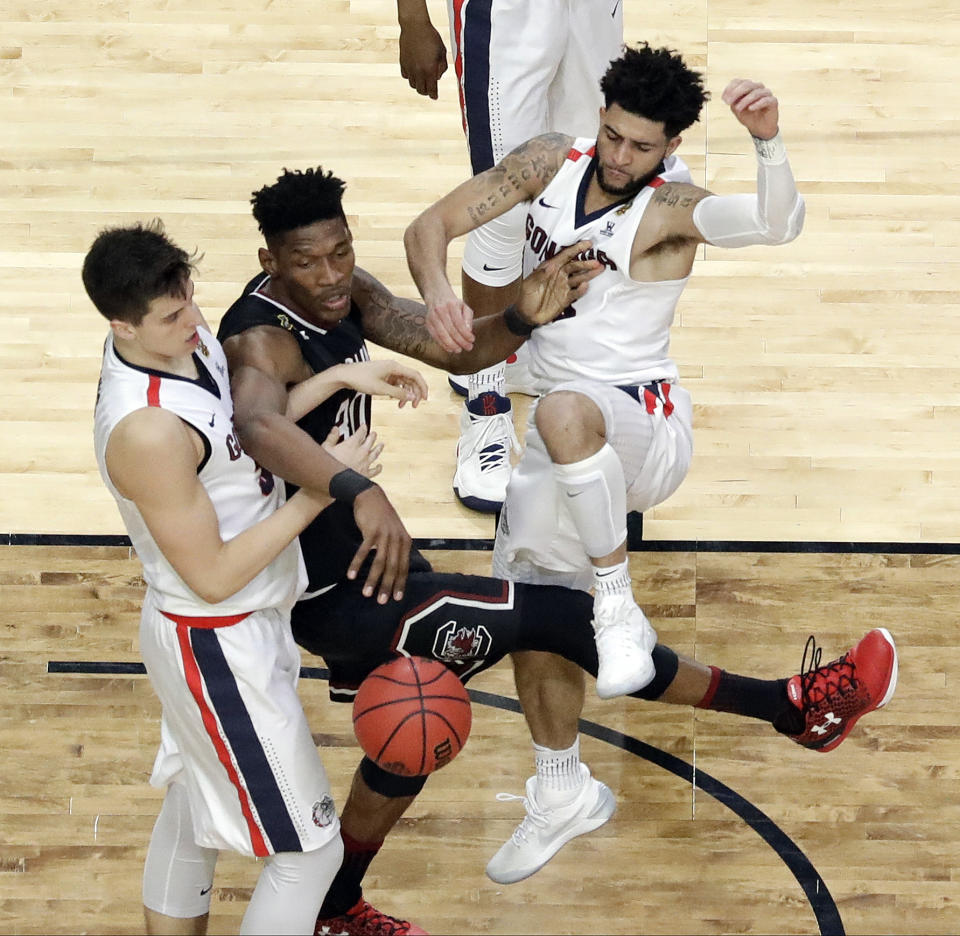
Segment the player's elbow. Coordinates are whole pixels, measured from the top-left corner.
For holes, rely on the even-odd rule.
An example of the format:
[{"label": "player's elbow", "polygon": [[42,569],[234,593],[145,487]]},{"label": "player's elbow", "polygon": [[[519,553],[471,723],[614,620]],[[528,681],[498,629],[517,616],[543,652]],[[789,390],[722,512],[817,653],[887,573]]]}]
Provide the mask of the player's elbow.
[{"label": "player's elbow", "polygon": [[798,192],[793,208],[776,226],[768,226],[766,243],[773,246],[786,244],[796,239],[802,231],[805,215],[805,204],[802,196]]},{"label": "player's elbow", "polygon": [[261,461],[258,454],[266,446],[276,430],[275,421],[278,417],[277,413],[262,411],[255,411],[244,414],[234,413],[234,428],[243,449],[255,459]]},{"label": "player's elbow", "polygon": [[209,583],[204,583],[193,589],[194,593],[204,602],[211,605],[216,605],[224,601],[236,592],[237,588],[231,590],[226,587],[218,587]]}]

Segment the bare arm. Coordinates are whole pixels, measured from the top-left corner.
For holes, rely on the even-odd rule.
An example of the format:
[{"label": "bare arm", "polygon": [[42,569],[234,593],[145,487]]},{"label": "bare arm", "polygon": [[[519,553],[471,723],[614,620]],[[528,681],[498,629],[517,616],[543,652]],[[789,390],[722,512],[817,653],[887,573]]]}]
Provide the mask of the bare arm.
[{"label": "bare arm", "polygon": [[409,268],[428,310],[427,327],[438,343],[448,351],[469,350],[472,346],[473,312],[457,298],[446,276],[447,249],[450,242],[509,210],[515,205],[539,195],[561,167],[573,141],[571,137],[560,134],[547,134],[532,139],[513,150],[497,165],[463,183],[419,215],[406,230],[404,240]]},{"label": "bare arm", "polygon": [[439,33],[432,24],[425,0],[397,0],[398,21],[400,26],[399,55],[401,74],[418,93],[436,100],[438,96],[437,87],[439,80],[447,69],[446,49]]},{"label": "bare arm", "polygon": [[216,605],[244,587],[284,549],[320,511],[322,502],[303,490],[266,519],[226,542],[221,539],[216,511],[196,473],[202,449],[196,435],[176,415],[156,407],[132,412],[113,429],[106,451],[107,469],[117,490],[135,503],[161,552],[187,585],[203,600]]},{"label": "bare arm", "polygon": [[[224,345],[230,367],[235,410],[235,425],[243,446],[261,465],[292,484],[326,492],[333,477],[344,470],[344,466],[286,415],[288,385],[305,379],[309,372],[295,339],[282,329],[262,326],[229,338]],[[348,569],[347,576],[354,579],[370,551],[376,551],[363,591],[369,598],[379,586],[378,602],[385,603],[392,597],[401,599],[406,580],[412,540],[381,488],[373,484],[352,500],[355,520],[364,538]]]},{"label": "bare arm", "polygon": [[387,396],[397,400],[401,408],[409,401],[414,408],[428,396],[428,384],[419,372],[396,361],[378,360],[335,365],[289,388],[285,413],[289,419],[296,421],[341,389],[349,388],[375,396]]}]

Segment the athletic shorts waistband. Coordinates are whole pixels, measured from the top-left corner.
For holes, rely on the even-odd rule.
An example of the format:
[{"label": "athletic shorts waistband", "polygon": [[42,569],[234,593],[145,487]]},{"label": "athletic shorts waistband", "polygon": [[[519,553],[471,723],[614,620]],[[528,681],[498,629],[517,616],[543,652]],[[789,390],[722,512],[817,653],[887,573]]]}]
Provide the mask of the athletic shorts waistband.
[{"label": "athletic shorts waistband", "polygon": [[233,615],[217,616],[189,616],[171,613],[161,610],[161,614],[176,624],[199,629],[212,629],[234,625],[250,616],[254,612],[247,612]]}]

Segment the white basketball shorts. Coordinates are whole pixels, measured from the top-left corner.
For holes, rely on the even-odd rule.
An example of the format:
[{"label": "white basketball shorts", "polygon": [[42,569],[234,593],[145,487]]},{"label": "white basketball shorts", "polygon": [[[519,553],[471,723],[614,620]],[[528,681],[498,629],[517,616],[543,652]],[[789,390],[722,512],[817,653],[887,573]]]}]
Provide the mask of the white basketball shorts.
[{"label": "white basketball shorts", "polygon": [[289,613],[275,608],[257,611],[231,624],[229,618],[170,618],[159,609],[157,594],[148,588],[142,611],[140,633],[141,653],[152,684],[162,704],[161,742],[150,783],[161,788],[176,778],[187,790],[198,845],[260,857],[276,853],[315,850],[339,833],[339,822],[326,776],[296,690],[301,658],[290,631]]},{"label": "white basketball shorts", "polygon": [[[461,111],[474,175],[500,162],[504,155],[532,137],[551,131],[577,136],[595,135],[603,99],[598,85],[611,60],[621,56],[623,39],[623,0],[448,0],[451,44],[459,86]],[[498,248],[496,255],[484,263],[484,242],[471,235],[465,250],[464,270],[478,282],[504,286],[520,275],[519,266],[506,268],[501,257],[514,242],[519,265],[525,213],[513,211],[490,241]]]},{"label": "white basketball shorts", "polygon": [[[678,488],[688,471],[693,453],[692,402],[688,392],[674,381],[634,388],[634,396],[618,387],[581,379],[558,384],[553,390],[574,391],[588,396],[603,413],[607,441],[620,458],[625,478],[628,511],[645,511],[667,499]],[[553,464],[536,427],[531,406],[523,456],[511,475],[494,547],[493,575],[513,580],[538,584],[556,584],[588,590],[593,586],[592,565],[581,544],[569,511],[554,478]]]}]

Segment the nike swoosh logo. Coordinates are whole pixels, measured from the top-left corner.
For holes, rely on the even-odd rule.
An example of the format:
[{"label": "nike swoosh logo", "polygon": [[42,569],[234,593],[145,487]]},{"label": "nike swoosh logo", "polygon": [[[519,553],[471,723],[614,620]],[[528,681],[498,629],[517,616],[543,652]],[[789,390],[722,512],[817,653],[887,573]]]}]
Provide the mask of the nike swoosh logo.
[{"label": "nike swoosh logo", "polygon": [[559,206],[556,206],[546,203],[542,197],[537,201],[541,206],[550,209],[558,209]]},{"label": "nike swoosh logo", "polygon": [[613,9],[611,13],[611,18],[614,18],[615,16],[621,0],[617,0]]},{"label": "nike swoosh logo", "polygon": [[583,490],[575,491],[576,492],[567,491],[567,497],[572,498],[576,497],[583,493]]},{"label": "nike swoosh logo", "polygon": [[483,270],[490,272],[497,271],[501,271],[506,268],[500,267],[494,267],[488,266],[485,262],[483,265]]},{"label": "nike swoosh logo", "polygon": [[203,896],[210,892],[212,888],[212,884],[205,889],[201,889],[200,893],[202,897]]},{"label": "nike swoosh logo", "polygon": [[213,427],[214,427],[215,422],[216,414],[213,414],[210,421],[208,425],[212,428]]}]

